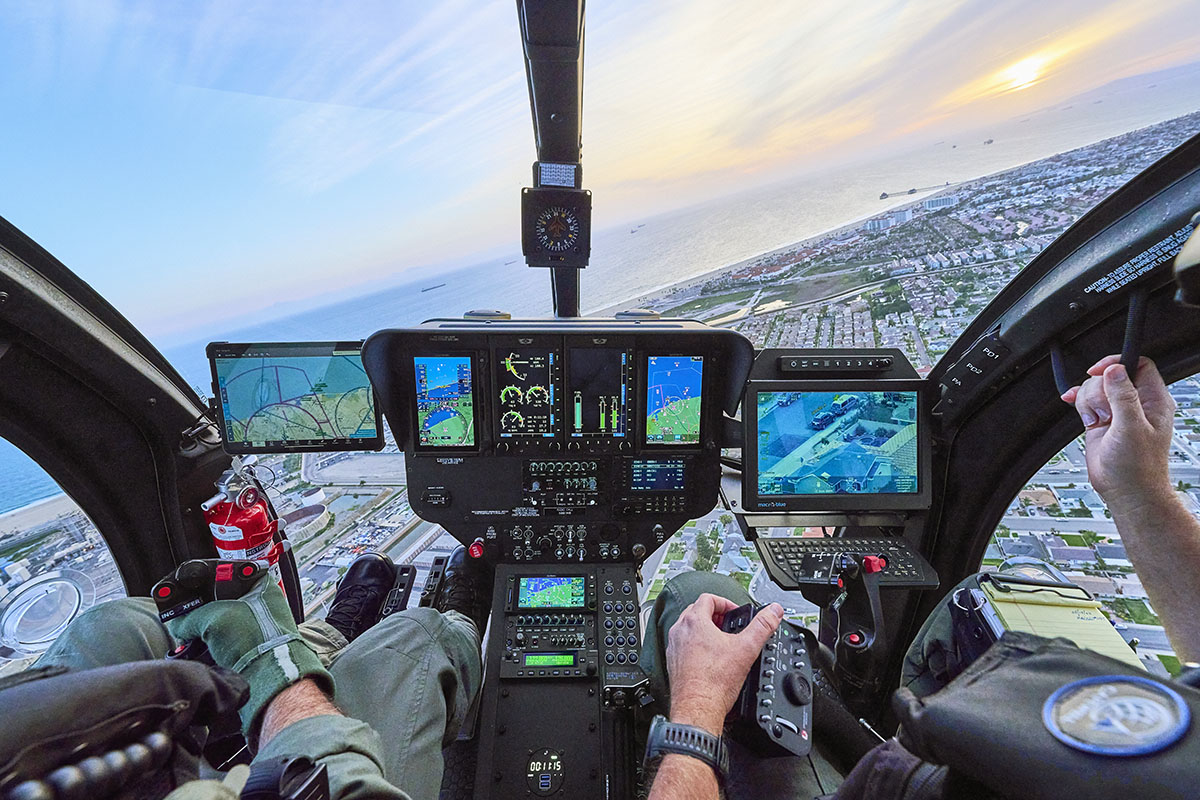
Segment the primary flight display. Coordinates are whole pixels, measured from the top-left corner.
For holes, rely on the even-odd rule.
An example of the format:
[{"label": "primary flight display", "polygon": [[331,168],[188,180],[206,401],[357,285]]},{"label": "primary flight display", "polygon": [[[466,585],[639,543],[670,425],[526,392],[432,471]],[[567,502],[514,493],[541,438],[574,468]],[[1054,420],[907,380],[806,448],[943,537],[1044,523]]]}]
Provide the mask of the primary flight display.
[{"label": "primary flight display", "polygon": [[418,445],[426,447],[462,447],[475,445],[475,422],[471,358],[466,356],[414,357],[416,391]]},{"label": "primary flight display", "polygon": [[757,392],[757,487],[759,496],[842,494],[909,494],[918,492],[918,403],[916,391],[858,391],[844,392],[794,391],[761,392]]},{"label": "primary flight display", "polygon": [[651,356],[647,357],[646,428],[645,444],[694,444],[699,442],[702,406],[703,356]]},{"label": "primary flight display", "polygon": [[226,448],[230,452],[271,452],[318,448],[343,449],[377,449],[382,441],[381,428],[370,384],[362,364],[360,343],[235,344],[214,342],[208,349]]}]

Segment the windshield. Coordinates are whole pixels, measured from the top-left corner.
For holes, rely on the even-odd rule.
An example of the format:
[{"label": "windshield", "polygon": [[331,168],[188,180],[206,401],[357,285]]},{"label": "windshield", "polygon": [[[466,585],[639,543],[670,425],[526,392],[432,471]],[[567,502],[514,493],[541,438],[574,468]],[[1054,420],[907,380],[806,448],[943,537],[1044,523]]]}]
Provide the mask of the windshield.
[{"label": "windshield", "polygon": [[[1193,33],[1200,0],[986,4],[972,1],[756,2],[753,11],[714,0],[589,3],[583,121],[584,184],[594,195],[592,258],[581,279],[585,314],[642,307],[738,329],[761,347],[899,347],[924,375],[981,308],[1048,243],[1132,176],[1200,130],[1200,42]],[[536,156],[517,19],[511,1],[386,2],[126,3],[64,4],[18,1],[0,7],[0,59],[7,105],[0,150],[3,215],[92,285],[156,344],[191,384],[211,394],[204,344],[211,341],[349,341],[379,330],[477,309],[500,309],[521,317],[552,312],[548,274],[525,266],[520,243],[520,192]],[[265,457],[281,513],[291,514],[309,600],[325,596],[354,555],[372,547],[428,562],[449,539],[411,514],[391,443],[370,469],[348,454]],[[36,492],[11,490],[1,511],[56,493],[51,481]],[[728,523],[716,516],[699,524],[714,535]]]}]

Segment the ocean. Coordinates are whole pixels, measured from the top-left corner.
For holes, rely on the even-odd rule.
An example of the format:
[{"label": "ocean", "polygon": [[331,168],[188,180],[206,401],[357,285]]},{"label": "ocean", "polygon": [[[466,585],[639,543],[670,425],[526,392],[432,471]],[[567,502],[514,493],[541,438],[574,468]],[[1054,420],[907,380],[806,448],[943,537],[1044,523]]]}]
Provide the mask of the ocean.
[{"label": "ocean", "polygon": [[[922,197],[902,194],[909,188],[957,183],[997,172],[1200,109],[1200,68],[1199,64],[1121,81],[1051,108],[896,155],[828,170],[595,232],[590,265],[581,274],[581,294],[584,313],[614,306],[715,269],[739,262]],[[410,326],[432,317],[456,317],[471,309],[500,309],[521,317],[552,314],[548,271],[528,268],[517,253],[268,322],[211,330],[191,343],[162,349],[186,380],[209,395],[210,378],[203,347],[210,340],[261,341],[360,339],[381,328]],[[54,483],[16,449],[0,441],[1,513],[56,493]],[[881,202],[880,192],[902,193]]]}]

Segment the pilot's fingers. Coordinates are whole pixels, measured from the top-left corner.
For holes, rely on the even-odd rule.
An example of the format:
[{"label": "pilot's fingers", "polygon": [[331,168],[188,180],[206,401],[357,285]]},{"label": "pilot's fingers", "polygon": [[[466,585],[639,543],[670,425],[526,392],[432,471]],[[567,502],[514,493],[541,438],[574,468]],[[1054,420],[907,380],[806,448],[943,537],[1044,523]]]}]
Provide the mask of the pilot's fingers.
[{"label": "pilot's fingers", "polygon": [[1121,354],[1113,354],[1104,357],[1087,369],[1087,374],[1094,376],[1098,376],[1102,375],[1105,369],[1109,366],[1120,362]]},{"label": "pilot's fingers", "polygon": [[705,593],[700,595],[688,610],[694,609],[694,613],[711,619],[714,623],[719,624],[725,613],[737,608],[737,604],[725,598],[713,594]]},{"label": "pilot's fingers", "polygon": [[1089,429],[1107,424],[1112,418],[1112,412],[1108,397],[1105,394],[1102,380],[1098,378],[1089,378],[1080,388],[1075,399],[1075,407],[1085,427]]},{"label": "pilot's fingers", "polygon": [[1060,398],[1066,403],[1070,405],[1074,405],[1076,398],[1081,387],[1079,386],[1073,386],[1061,395]]},{"label": "pilot's fingers", "polygon": [[756,655],[761,652],[767,641],[779,626],[783,617],[783,608],[777,603],[772,603],[757,614],[750,622],[744,630],[737,634],[738,639],[744,643],[748,651],[752,651]]},{"label": "pilot's fingers", "polygon": [[1140,358],[1138,370],[1134,380],[1144,413],[1149,422],[1157,429],[1173,428],[1176,405],[1154,361],[1148,358]]},{"label": "pilot's fingers", "polygon": [[1103,388],[1112,409],[1114,425],[1121,427],[1149,424],[1138,389],[1129,378],[1126,368],[1120,364],[1113,364],[1106,369],[1103,376]]}]

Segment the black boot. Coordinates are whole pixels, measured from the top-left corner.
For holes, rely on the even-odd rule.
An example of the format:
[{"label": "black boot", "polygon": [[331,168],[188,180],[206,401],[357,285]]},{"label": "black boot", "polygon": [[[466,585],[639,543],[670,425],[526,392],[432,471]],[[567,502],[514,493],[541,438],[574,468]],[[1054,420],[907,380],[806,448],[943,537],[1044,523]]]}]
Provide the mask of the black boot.
[{"label": "black boot", "polygon": [[326,618],[327,622],[345,635],[348,641],[352,641],[377,622],[383,605],[396,580],[396,568],[388,556],[371,551],[358,557],[349,567],[339,583],[338,589]]},{"label": "black boot", "polygon": [[444,568],[444,576],[433,606],[440,612],[453,610],[463,614],[473,621],[482,638],[490,611],[492,586],[491,573],[482,559],[469,558],[465,547],[460,545],[450,555]]}]

